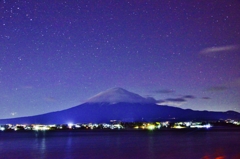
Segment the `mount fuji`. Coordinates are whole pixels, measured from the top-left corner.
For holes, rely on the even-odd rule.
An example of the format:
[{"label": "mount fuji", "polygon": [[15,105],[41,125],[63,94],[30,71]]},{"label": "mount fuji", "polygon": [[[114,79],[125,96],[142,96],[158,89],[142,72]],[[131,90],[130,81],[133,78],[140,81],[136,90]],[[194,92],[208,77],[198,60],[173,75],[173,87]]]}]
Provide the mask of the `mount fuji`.
[{"label": "mount fuji", "polygon": [[156,103],[156,100],[153,98],[148,97],[148,98],[141,97],[140,95],[130,92],[122,88],[118,87],[114,88],[113,88],[100,93],[87,100],[87,103],[105,103],[114,104],[122,102],[123,103]]},{"label": "mount fuji", "polygon": [[157,101],[153,98],[145,98],[137,94],[133,93],[121,88],[112,88],[96,95],[89,99],[84,103],[80,105],[64,110],[33,116],[15,118],[7,119],[1,119],[0,124],[5,124],[9,123],[14,124],[55,124],[78,123],[99,123],[108,122],[111,120],[117,120],[125,122],[150,121],[158,121],[175,120],[179,121],[196,120],[208,120],[231,119],[240,120],[240,113],[232,111],[222,112],[200,111],[196,111],[189,109],[183,109],[175,107],[169,106],[160,106],[156,104]]}]

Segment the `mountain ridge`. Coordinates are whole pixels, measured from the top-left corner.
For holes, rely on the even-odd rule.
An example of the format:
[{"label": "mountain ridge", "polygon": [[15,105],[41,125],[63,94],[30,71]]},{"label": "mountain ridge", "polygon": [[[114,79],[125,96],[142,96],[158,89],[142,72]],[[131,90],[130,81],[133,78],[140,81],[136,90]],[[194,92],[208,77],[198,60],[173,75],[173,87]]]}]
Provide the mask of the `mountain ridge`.
[{"label": "mountain ridge", "polygon": [[[7,123],[16,124],[54,124],[77,123],[97,123],[108,122],[111,120],[117,120],[127,122],[148,121],[163,121],[176,120],[180,121],[199,120],[222,120],[231,119],[240,120],[240,113],[232,111],[222,112],[204,111],[187,109],[177,108],[179,107],[157,105],[155,102],[147,102],[148,99],[136,94],[123,89],[117,88],[113,88],[95,95],[86,102],[77,106],[63,110],[32,116],[15,118],[7,119],[0,119],[0,124],[9,124]],[[126,100],[126,102],[122,102],[122,100]]]},{"label": "mountain ridge", "polygon": [[119,87],[115,87],[99,93],[96,95],[90,98],[85,102],[90,103],[109,103],[113,104],[121,102],[136,103],[154,103],[157,101],[153,98],[145,98],[135,93],[130,92],[124,89]]}]

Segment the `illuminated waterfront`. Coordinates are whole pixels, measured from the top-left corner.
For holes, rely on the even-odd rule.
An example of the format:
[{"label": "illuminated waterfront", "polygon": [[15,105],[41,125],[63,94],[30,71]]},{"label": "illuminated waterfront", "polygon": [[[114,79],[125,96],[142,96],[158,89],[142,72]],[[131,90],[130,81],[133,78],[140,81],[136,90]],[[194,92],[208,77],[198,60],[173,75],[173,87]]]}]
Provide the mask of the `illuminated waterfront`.
[{"label": "illuminated waterfront", "polygon": [[90,130],[97,129],[112,129],[110,130],[119,129],[128,129],[126,130],[133,129],[153,130],[162,129],[203,129],[209,129],[216,126],[219,127],[219,126],[232,127],[239,127],[240,123],[239,121],[228,119],[229,120],[215,121],[208,122],[206,121],[197,122],[192,121],[176,122],[178,121],[172,122],[167,121],[163,122],[130,122],[126,123],[119,121],[114,120],[109,123],[82,123],[73,124],[75,123],[61,124],[52,124],[48,125],[40,124],[8,124],[0,125],[0,130],[3,131],[31,131],[29,130],[38,131],[59,130],[75,130],[86,129]]},{"label": "illuminated waterfront", "polygon": [[36,124],[25,125],[23,124],[10,125],[12,124],[1,125],[0,138],[0,156],[4,156],[4,158],[51,158],[53,157],[60,158],[132,158],[180,158],[186,159],[191,158],[200,158],[204,159],[219,158],[225,159],[230,158],[236,159],[240,158],[239,148],[240,146],[240,129],[239,122],[232,120],[224,120],[226,121],[204,122],[171,122],[167,121],[163,122],[150,122],[122,123],[117,121],[113,121],[109,123],[101,123],[75,124],[71,123],[67,124],[54,124],[50,125]]}]

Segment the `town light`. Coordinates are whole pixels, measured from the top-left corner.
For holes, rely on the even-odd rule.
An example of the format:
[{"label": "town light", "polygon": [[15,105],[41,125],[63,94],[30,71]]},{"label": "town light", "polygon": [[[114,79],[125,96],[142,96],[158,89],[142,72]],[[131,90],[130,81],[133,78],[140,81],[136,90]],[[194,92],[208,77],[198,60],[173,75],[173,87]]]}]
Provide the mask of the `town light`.
[{"label": "town light", "polygon": [[155,125],[150,124],[150,125],[147,126],[147,129],[150,130],[154,130],[155,129]]},{"label": "town light", "polygon": [[72,129],[72,128],[74,124],[70,123],[68,123],[68,128],[71,129]]}]

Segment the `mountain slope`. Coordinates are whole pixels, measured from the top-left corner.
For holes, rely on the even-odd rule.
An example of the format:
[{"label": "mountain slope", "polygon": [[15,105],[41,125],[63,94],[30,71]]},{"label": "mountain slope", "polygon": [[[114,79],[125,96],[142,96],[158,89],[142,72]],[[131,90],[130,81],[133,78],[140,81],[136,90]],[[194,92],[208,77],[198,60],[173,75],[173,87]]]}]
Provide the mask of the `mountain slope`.
[{"label": "mountain slope", "polygon": [[107,103],[87,103],[65,110],[30,117],[26,117],[10,119],[6,119],[0,120],[0,124],[12,123],[13,124],[19,123],[24,124],[31,124],[35,123],[48,124],[76,123],[84,123],[95,122],[97,123],[108,122],[111,120],[118,120],[127,122],[146,121],[156,121],[177,120],[181,121],[194,120],[209,120],[230,119],[228,118],[235,119],[240,119],[240,113],[216,112],[200,111],[186,110],[179,108],[167,106],[159,106],[155,104],[124,103],[111,104]]},{"label": "mountain slope", "polygon": [[146,98],[142,97],[139,95],[128,91],[122,88],[116,87],[117,88],[113,88],[100,93],[87,100],[87,103],[108,103],[113,104],[122,102],[131,103],[155,103],[156,101],[155,99],[151,98]]},{"label": "mountain slope", "polygon": [[216,120],[223,119],[223,120],[231,118],[231,119],[240,120],[240,113],[234,112],[233,111],[223,112],[196,111],[188,109],[186,110],[180,108],[168,106],[160,106],[154,103],[154,99],[149,100],[148,98],[144,98],[134,93],[125,90],[120,88],[114,88],[101,93],[91,98],[85,103],[75,107],[60,111],[39,115],[34,116],[0,120],[0,124],[5,124],[9,123],[14,124],[53,124],[76,123],[87,123],[91,122],[96,123],[108,122],[111,120],[118,120],[126,122],[147,121],[157,121],[176,120],[180,121],[195,120]]}]

